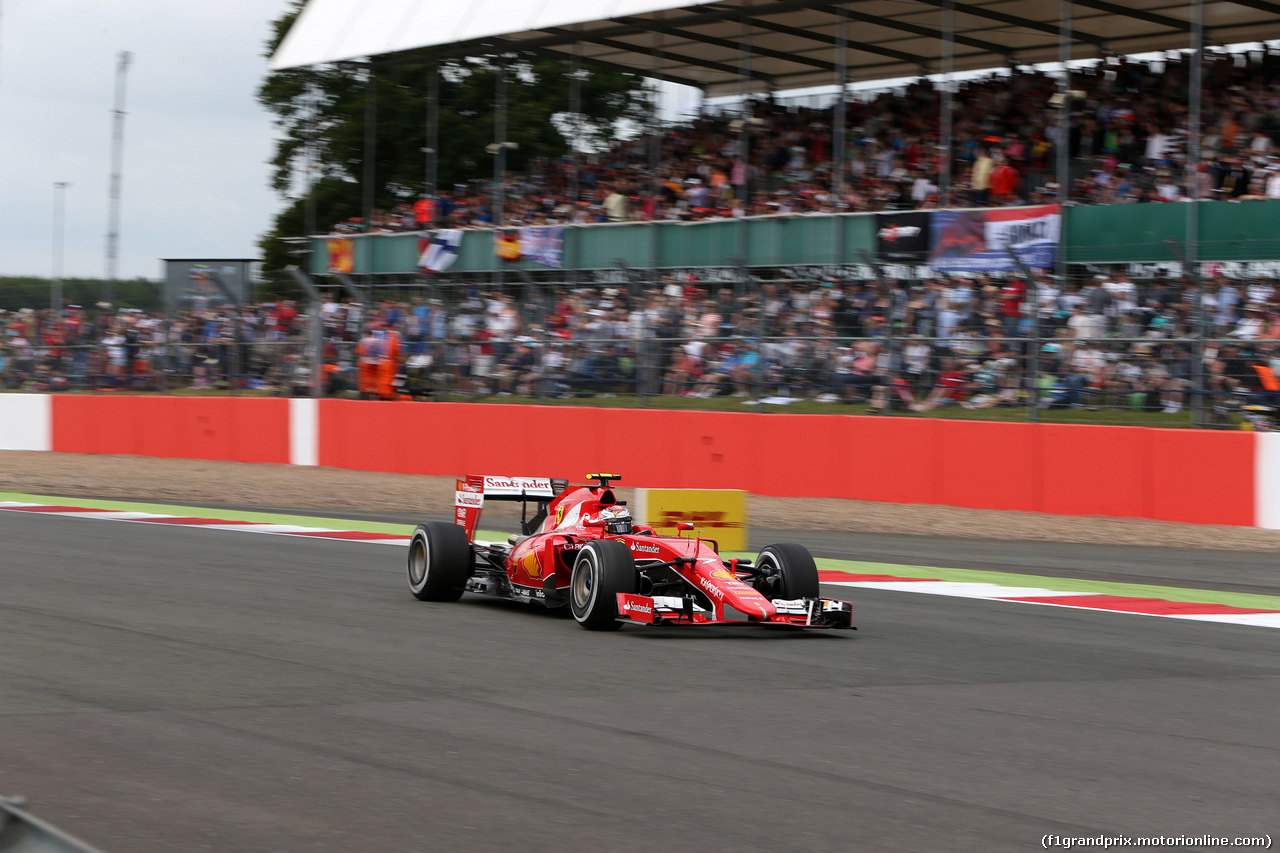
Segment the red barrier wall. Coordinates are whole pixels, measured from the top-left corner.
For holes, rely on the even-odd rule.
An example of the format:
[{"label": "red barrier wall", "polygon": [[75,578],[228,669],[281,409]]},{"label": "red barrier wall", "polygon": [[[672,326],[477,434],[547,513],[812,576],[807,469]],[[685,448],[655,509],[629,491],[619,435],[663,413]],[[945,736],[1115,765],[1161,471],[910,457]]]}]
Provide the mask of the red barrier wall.
[{"label": "red barrier wall", "polygon": [[62,452],[124,454],[234,461],[289,463],[288,400],[251,398],[68,395],[53,397],[52,450]]},{"label": "red barrier wall", "polygon": [[625,484],[654,487],[739,488],[763,495],[833,497],[1087,515],[1104,515],[1251,526],[1254,522],[1254,437],[1247,433],[933,419],[609,409],[445,403],[376,403],[327,399],[320,403],[319,463],[336,467],[442,475],[500,473],[580,476],[593,469],[622,472]]},{"label": "red barrier wall", "polygon": [[[623,473],[625,485],[684,488],[738,488],[765,495],[844,498],[1252,526],[1255,518],[1255,436],[1249,433],[907,418],[608,409],[580,407],[319,400],[319,464],[335,467],[424,474],[511,473],[579,477],[594,469]],[[70,395],[52,397],[52,446],[54,451],[283,463],[290,462],[289,401],[283,399]]]}]

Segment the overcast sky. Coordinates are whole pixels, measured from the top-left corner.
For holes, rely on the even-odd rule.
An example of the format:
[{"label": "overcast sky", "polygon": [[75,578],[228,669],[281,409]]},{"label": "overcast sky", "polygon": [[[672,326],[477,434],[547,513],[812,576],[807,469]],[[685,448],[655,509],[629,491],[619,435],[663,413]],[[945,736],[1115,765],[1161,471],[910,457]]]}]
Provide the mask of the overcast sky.
[{"label": "overcast sky", "polygon": [[0,0],[0,223],[0,275],[51,275],[54,182],[68,180],[64,271],[68,277],[103,277],[105,268],[112,105],[117,54],[131,51],[125,133],[119,272],[121,277],[160,277],[160,257],[257,258],[256,242],[281,204],[267,186],[273,139],[272,118],[257,105],[254,94],[266,70],[263,48],[271,22],[289,5],[285,0]]}]

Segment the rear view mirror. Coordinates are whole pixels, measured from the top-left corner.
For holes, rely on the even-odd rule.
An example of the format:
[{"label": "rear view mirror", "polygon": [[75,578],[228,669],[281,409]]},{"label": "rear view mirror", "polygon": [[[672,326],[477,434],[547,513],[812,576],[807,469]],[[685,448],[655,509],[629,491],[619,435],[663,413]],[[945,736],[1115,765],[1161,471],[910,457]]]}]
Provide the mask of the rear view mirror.
[{"label": "rear view mirror", "polygon": [[694,525],[692,523],[684,522],[677,522],[676,527],[678,531],[691,531],[694,529]]}]

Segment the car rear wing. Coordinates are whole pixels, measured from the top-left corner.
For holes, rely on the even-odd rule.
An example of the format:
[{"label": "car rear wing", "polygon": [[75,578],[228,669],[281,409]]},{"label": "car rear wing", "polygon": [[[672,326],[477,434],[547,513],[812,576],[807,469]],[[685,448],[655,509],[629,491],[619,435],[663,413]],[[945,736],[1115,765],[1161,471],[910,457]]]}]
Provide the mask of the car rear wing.
[{"label": "car rear wing", "polygon": [[[493,475],[469,475],[464,479],[458,479],[455,495],[455,522],[466,529],[469,540],[474,539],[485,500],[517,501],[522,503],[521,530],[524,535],[532,535],[546,518],[550,501],[568,487],[568,480],[545,477],[528,477]],[[529,502],[537,504],[535,514],[529,518],[527,511]]]}]

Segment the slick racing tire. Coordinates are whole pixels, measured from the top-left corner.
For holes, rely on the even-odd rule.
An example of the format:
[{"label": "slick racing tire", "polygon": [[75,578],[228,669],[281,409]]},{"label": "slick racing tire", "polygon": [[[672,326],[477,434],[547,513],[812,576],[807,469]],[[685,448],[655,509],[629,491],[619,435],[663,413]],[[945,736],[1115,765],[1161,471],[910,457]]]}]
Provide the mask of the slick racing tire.
[{"label": "slick racing tire", "polygon": [[755,563],[756,567],[775,570],[777,579],[774,583],[761,584],[760,591],[770,599],[789,600],[820,597],[818,572],[813,557],[805,547],[797,544],[783,543],[766,546],[760,553]]},{"label": "slick racing tire", "polygon": [[442,522],[427,522],[417,526],[410,543],[408,558],[408,579],[410,590],[416,598],[422,601],[457,601],[462,595],[472,569],[472,553],[465,529],[455,524]]},{"label": "slick racing tire", "polygon": [[601,540],[589,543],[580,550],[574,565],[569,591],[570,609],[575,619],[584,629],[606,631],[619,629],[623,623],[618,618],[616,594],[621,593],[636,593],[638,586],[638,574],[630,551],[624,543],[608,540]]}]

